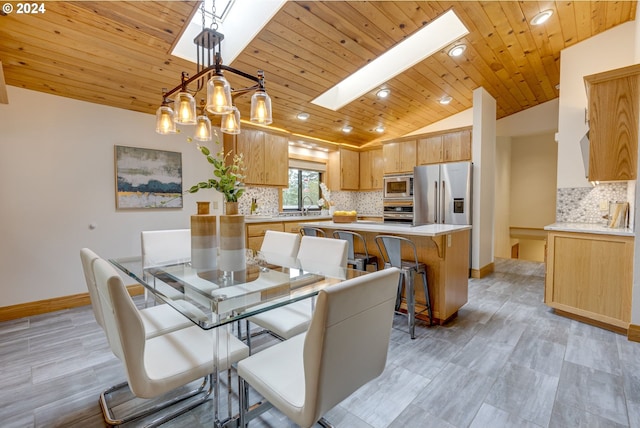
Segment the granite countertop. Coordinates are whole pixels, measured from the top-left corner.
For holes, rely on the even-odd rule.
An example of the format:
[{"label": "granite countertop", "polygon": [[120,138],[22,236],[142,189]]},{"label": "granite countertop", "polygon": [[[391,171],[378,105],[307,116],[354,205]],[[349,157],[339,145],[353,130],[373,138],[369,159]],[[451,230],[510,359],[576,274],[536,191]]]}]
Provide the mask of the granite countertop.
[{"label": "granite countertop", "polygon": [[307,223],[308,225],[328,229],[339,229],[344,230],[369,232],[378,233],[385,233],[420,236],[440,236],[465,230],[469,230],[473,227],[469,225],[456,225],[434,224],[419,226],[413,226],[409,224],[397,223],[387,223],[372,221],[358,221],[350,223],[335,223],[332,221],[319,221]]},{"label": "granite countertop", "polygon": [[587,233],[602,234],[620,236],[627,236],[634,237],[635,235],[634,231],[629,228],[611,228],[601,224],[587,223],[554,223],[544,227],[545,230],[550,231],[575,232],[580,233]]}]

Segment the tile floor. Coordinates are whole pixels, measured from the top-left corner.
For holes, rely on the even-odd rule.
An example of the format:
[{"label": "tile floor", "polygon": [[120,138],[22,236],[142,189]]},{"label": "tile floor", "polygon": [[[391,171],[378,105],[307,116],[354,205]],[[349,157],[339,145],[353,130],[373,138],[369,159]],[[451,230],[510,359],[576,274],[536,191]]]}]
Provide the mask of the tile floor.
[{"label": "tile floor", "polygon": [[[445,326],[418,325],[416,340],[409,340],[405,316],[396,315],[386,370],[379,378],[366,385],[331,411],[326,417],[338,427],[358,428],[411,427],[640,427],[640,343],[630,342],[623,336],[558,316],[542,303],[544,282],[544,264],[511,260],[496,260],[496,273],[469,283],[469,303],[461,309],[457,318]],[[110,352],[104,335],[95,322],[90,307],[86,307],[39,316],[0,323],[0,419],[2,427],[104,427],[97,399],[101,390],[124,379],[120,363]],[[211,427],[211,402],[167,423],[166,427]],[[285,427],[291,424],[278,412],[273,410],[251,423],[251,427]]]}]

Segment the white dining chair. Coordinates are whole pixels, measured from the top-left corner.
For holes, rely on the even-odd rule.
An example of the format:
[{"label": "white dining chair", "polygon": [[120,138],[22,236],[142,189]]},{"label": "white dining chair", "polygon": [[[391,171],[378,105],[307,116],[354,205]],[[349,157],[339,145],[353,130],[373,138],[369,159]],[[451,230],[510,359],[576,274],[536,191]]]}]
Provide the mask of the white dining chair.
[{"label": "white dining chair", "polygon": [[[192,322],[166,303],[154,306],[145,308],[140,310],[140,315],[145,327],[146,338],[150,338],[180,329],[192,326]],[[94,274],[94,262],[101,258],[89,248],[82,248],[80,254],[85,279],[89,293],[92,308],[96,321],[104,329],[104,319]],[[192,310],[204,317],[206,315],[193,306]]]},{"label": "white dining chair", "polygon": [[[113,353],[122,361],[128,381],[110,388],[100,394],[100,402],[105,420],[109,425],[118,425],[147,416],[176,403],[182,402],[186,404],[176,410],[161,416],[153,422],[155,426],[206,401],[213,387],[214,358],[217,358],[219,371],[226,370],[249,354],[248,347],[225,330],[218,331],[204,330],[197,326],[193,326],[150,338],[146,337],[145,325],[119,274],[107,261],[98,258],[94,263],[94,271],[104,323],[105,330]],[[176,397],[170,397],[162,404],[122,417],[115,417],[109,398],[114,392],[128,387],[135,397],[146,399],[159,397],[201,378],[205,379],[199,388]],[[210,388],[205,389],[207,382]],[[186,402],[184,400],[196,397]]]},{"label": "white dining chair", "polygon": [[[141,232],[141,251],[143,264],[143,268],[149,268],[187,262],[191,259],[191,238],[190,229],[171,229],[169,230],[150,230]],[[166,296],[174,300],[182,299],[182,293],[177,291],[172,287],[153,277],[149,282]],[[148,294],[145,289],[145,303],[147,300]]]},{"label": "white dining chair", "polygon": [[[265,329],[278,338],[282,340],[288,339],[306,331],[311,320],[313,310],[312,305],[312,299],[305,299],[291,304],[255,315],[249,318],[251,322]],[[303,267],[310,265],[320,268],[332,269],[337,268],[347,268],[347,242],[343,240],[308,236],[302,236],[299,249],[296,257]]]},{"label": "white dining chair", "polygon": [[[239,362],[237,368],[240,384],[240,426],[245,427],[251,419],[262,413],[272,405],[300,427],[310,427],[320,420],[327,427],[327,422],[321,418],[328,411],[368,382],[380,375],[385,368],[393,319],[397,284],[400,273],[398,269],[392,268],[349,279],[320,291],[311,323],[307,332],[263,350]],[[249,410],[249,385],[268,402]]]}]

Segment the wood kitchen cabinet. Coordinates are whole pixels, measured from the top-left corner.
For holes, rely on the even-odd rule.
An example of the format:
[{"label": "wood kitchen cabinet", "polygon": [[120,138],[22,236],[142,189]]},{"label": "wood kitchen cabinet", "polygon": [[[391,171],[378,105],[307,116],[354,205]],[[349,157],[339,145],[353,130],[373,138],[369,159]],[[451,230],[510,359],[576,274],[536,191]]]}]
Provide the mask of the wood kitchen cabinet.
[{"label": "wood kitchen cabinet", "polygon": [[263,223],[246,223],[246,247],[255,251],[259,251],[262,245],[264,238],[265,232],[268,230],[283,232],[284,228],[283,222],[267,222]]},{"label": "wood kitchen cabinet", "polygon": [[287,135],[250,129],[243,129],[241,133],[236,136],[236,151],[243,154],[246,168],[245,174],[246,176],[244,183],[248,185],[256,185],[288,187],[288,137]]},{"label": "wood kitchen cabinet", "polygon": [[339,151],[329,153],[329,175],[327,184],[330,190],[358,190],[360,174],[359,169],[360,157],[358,152],[340,147]]},{"label": "wood kitchen cabinet", "polygon": [[592,321],[602,326],[624,331],[628,329],[631,316],[631,300],[633,273],[634,238],[629,236],[554,231],[548,233],[547,244],[545,290],[545,303],[556,310],[579,319]]},{"label": "wood kitchen cabinet", "polygon": [[437,133],[424,135],[417,140],[417,164],[422,165],[446,162],[467,161],[471,161],[471,152],[472,148],[471,141],[471,128],[464,128],[466,129],[453,130]]},{"label": "wood kitchen cabinet", "polygon": [[416,165],[416,139],[410,139],[408,140],[402,140],[383,143],[383,158],[384,174],[403,173],[411,173]]},{"label": "wood kitchen cabinet", "polygon": [[376,149],[360,152],[360,178],[359,180],[360,190],[377,190],[382,189],[383,169],[383,159],[382,149]]},{"label": "wood kitchen cabinet", "polygon": [[587,91],[588,105],[589,133],[589,163],[588,180],[595,181],[635,180],[637,176],[638,126],[640,94],[640,64],[583,77]]}]

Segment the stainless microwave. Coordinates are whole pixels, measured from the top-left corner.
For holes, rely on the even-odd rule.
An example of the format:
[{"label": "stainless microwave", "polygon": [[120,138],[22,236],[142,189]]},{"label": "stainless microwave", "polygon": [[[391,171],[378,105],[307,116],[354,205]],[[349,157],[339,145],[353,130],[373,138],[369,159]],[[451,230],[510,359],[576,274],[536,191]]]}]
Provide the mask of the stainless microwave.
[{"label": "stainless microwave", "polygon": [[413,174],[403,174],[401,175],[386,175],[383,179],[383,198],[387,200],[400,199],[413,199]]}]

